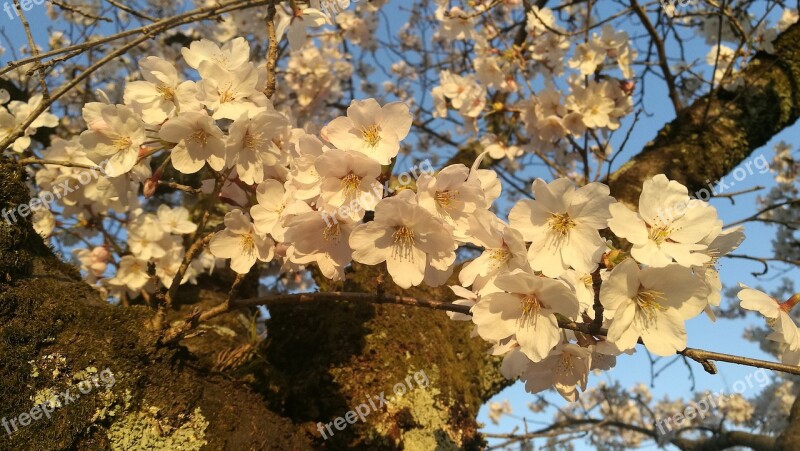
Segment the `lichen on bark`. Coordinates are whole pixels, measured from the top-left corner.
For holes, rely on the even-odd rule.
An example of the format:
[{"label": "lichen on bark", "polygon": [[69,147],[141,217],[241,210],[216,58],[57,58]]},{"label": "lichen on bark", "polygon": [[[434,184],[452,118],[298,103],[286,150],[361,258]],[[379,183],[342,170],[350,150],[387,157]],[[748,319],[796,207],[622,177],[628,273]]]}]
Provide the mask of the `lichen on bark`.
[{"label": "lichen on bark", "polygon": [[[209,413],[205,437],[211,449],[309,449],[309,439],[288,420],[268,410],[260,397],[245,385],[191,364],[191,358],[182,347],[159,347],[155,336],[145,327],[153,312],[143,307],[117,308],[106,303],[93,288],[81,280],[79,272],[56,256],[33,231],[28,220],[22,220],[12,225],[0,224],[0,335],[0,417],[14,419],[31,410],[38,395],[59,387],[33,370],[32,364],[49,355],[63,356],[65,364],[60,370],[71,376],[89,367],[109,369],[119,376],[111,391],[129,410],[117,415],[96,415],[109,407],[108,397],[99,391],[83,395],[55,410],[49,418],[41,418],[24,427],[19,424],[10,435],[0,427],[0,449],[112,449],[114,434],[108,436],[116,421],[139,409],[157,407],[162,420],[179,427],[191,418],[196,409]],[[28,201],[21,169],[0,159],[0,211]]]},{"label": "lichen on bark", "polygon": [[[272,408],[306,426],[315,436],[317,444],[339,449],[362,446],[372,449],[409,449],[409,439],[448,442],[462,449],[477,449],[483,444],[476,418],[481,405],[491,396],[509,384],[499,373],[499,359],[486,356],[487,346],[482,340],[471,338],[471,324],[452,321],[442,312],[391,305],[379,305],[350,302],[271,307],[270,334],[265,350],[268,365],[255,384],[264,394]],[[430,388],[423,389],[429,397],[413,396],[402,401],[407,403],[417,399],[423,403],[402,409],[384,408],[370,415],[365,422],[357,422],[325,440],[317,430],[316,422],[331,423],[371,397],[391,394],[393,386],[417,371],[423,371],[430,379]],[[377,292],[377,280],[385,276],[382,268],[355,264],[343,285],[318,279],[321,291]],[[448,302],[447,289],[420,287],[402,290],[387,282],[385,288],[387,294],[399,294]],[[432,418],[421,421],[419,416],[429,412],[432,399],[447,419],[446,427]]]}]

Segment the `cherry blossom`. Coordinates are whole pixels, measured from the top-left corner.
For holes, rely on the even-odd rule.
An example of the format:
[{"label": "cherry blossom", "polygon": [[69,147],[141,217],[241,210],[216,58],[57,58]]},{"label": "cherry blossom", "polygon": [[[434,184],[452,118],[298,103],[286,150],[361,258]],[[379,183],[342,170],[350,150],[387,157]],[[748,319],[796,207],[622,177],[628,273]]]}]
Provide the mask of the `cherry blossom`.
[{"label": "cherry blossom", "polygon": [[571,267],[583,273],[591,273],[597,266],[606,246],[598,231],[605,228],[610,217],[609,208],[615,201],[609,195],[609,187],[594,182],[577,189],[567,178],[560,178],[548,184],[538,178],[533,184],[533,190],[536,200],[522,200],[512,208],[509,217],[511,226],[520,231],[524,239],[531,242],[528,257],[532,268],[550,277],[558,277]]},{"label": "cherry blossom", "polygon": [[578,397],[578,387],[585,392],[592,363],[592,350],[570,343],[558,345],[546,358],[538,362],[532,362],[520,349],[514,350],[505,356],[501,369],[505,377],[510,378],[519,377],[525,384],[526,392],[537,393],[552,387],[567,401],[576,401]]},{"label": "cherry blossom", "polygon": [[408,108],[405,104],[398,102],[390,103],[381,107],[375,99],[368,99],[363,101],[354,100],[347,110],[347,116],[338,117],[321,130],[321,136],[340,149],[353,150],[363,153],[383,165],[387,164],[399,153],[400,143],[408,134],[411,126],[412,118]]},{"label": "cherry blossom", "polygon": [[196,87],[194,81],[181,81],[177,70],[173,64],[163,59],[156,57],[148,57],[139,62],[144,80],[129,82],[125,88],[125,103],[139,111],[144,122],[148,124],[159,124],[181,111],[198,111],[201,107],[196,98]]},{"label": "cherry blossom", "polygon": [[144,124],[135,112],[128,107],[120,105],[95,104],[99,113],[95,121],[90,120],[95,116],[86,113],[90,110],[84,109],[84,116],[88,123],[92,124],[91,128],[80,135],[80,144],[85,147],[89,158],[98,163],[107,160],[105,167],[106,174],[114,178],[129,171],[136,165],[139,154],[139,148],[146,140]]},{"label": "cherry blossom", "polygon": [[257,70],[249,63],[232,72],[212,62],[205,61],[200,64],[200,69],[203,79],[197,83],[197,98],[201,103],[214,112],[212,118],[237,120],[245,111],[253,115],[262,107],[266,107],[269,103],[259,86],[260,76]]},{"label": "cherry blossom", "polygon": [[500,341],[513,336],[520,346],[520,350],[532,361],[537,362],[548,356],[552,348],[559,343],[561,336],[556,314],[561,314],[568,318],[576,318],[579,312],[578,302],[573,292],[563,283],[552,279],[536,276],[521,269],[513,272],[501,275],[496,278],[495,285],[504,292],[491,293],[486,295],[472,308],[473,320],[481,337],[488,340]]},{"label": "cherry blossom", "polygon": [[157,212],[158,223],[166,233],[181,235],[193,233],[197,230],[197,224],[191,221],[189,210],[184,207],[178,207],[172,208],[167,205],[160,205]]},{"label": "cherry blossom", "polygon": [[350,236],[349,243],[353,250],[353,260],[369,265],[376,265],[386,261],[388,271],[395,283],[403,289],[418,285],[427,278],[435,277],[435,270],[447,271],[455,260],[455,243],[453,237],[440,221],[420,206],[413,192],[404,189],[396,196],[382,200],[375,208],[375,216],[373,221],[357,226]]},{"label": "cherry blossom", "polygon": [[202,39],[194,41],[187,47],[181,48],[181,53],[188,65],[196,70],[200,70],[202,63],[207,61],[211,62],[228,71],[235,71],[249,64],[250,58],[250,47],[247,41],[241,36],[227,42],[221,47],[212,41],[207,39]]},{"label": "cherry blossom", "polygon": [[148,213],[144,213],[136,217],[128,226],[128,246],[132,254],[145,261],[155,258],[163,257],[171,246],[168,235],[160,225],[156,216]]},{"label": "cherry blossom", "polygon": [[377,179],[381,173],[381,167],[378,162],[359,152],[333,149],[316,158],[315,165],[316,169],[321,178],[320,193],[320,199],[328,208],[344,210],[343,215],[354,221],[361,220],[367,210],[373,210],[383,196],[383,187]]},{"label": "cherry blossom", "polygon": [[247,274],[257,261],[268,262],[274,257],[274,242],[264,235],[258,233],[248,217],[242,211],[237,209],[227,213],[224,218],[225,230],[217,233],[210,241],[209,248],[212,254],[218,258],[230,259],[231,269],[240,274]]},{"label": "cherry blossom", "polygon": [[307,38],[307,27],[319,27],[325,24],[329,23],[329,18],[325,13],[316,8],[302,8],[294,11],[291,16],[286,14],[281,11],[280,21],[278,23],[276,33],[278,40],[286,33],[290,46],[292,52],[299,51],[305,43]]},{"label": "cherry blossom", "polygon": [[685,348],[687,338],[684,321],[697,315],[704,309],[708,302],[709,290],[705,283],[686,268],[676,264],[664,267],[640,269],[637,263],[631,259],[626,259],[612,270],[608,278],[601,286],[600,299],[604,307],[606,317],[612,320],[608,330],[608,340],[613,343],[621,350],[632,349],[640,337],[646,348],[655,355],[668,356]]},{"label": "cherry blossom", "polygon": [[654,267],[664,267],[674,261],[684,266],[700,266],[710,261],[711,256],[703,252],[709,247],[701,242],[719,222],[715,209],[703,201],[696,199],[690,199],[686,187],[675,181],[668,180],[665,175],[660,174],[645,182],[639,201],[639,213],[634,212],[624,205],[619,203],[612,205],[610,209],[612,217],[608,223],[609,228],[618,236],[634,244],[630,254],[639,262]]},{"label": "cherry blossom", "polygon": [[[352,250],[349,244],[349,239],[356,225],[346,217],[338,217],[334,215],[323,216],[318,211],[308,211],[291,217],[286,223],[285,242],[291,243],[290,260],[295,263],[302,264],[316,263],[325,277],[334,280],[344,280],[345,276],[344,272],[345,268],[352,260]],[[331,216],[336,220],[325,220]]]},{"label": "cherry blossom", "polygon": [[256,193],[257,203],[251,207],[250,212],[254,222],[255,229],[262,234],[268,234],[279,242],[283,242],[286,229],[284,223],[290,215],[303,213],[309,209],[308,205],[295,199],[294,189],[285,189],[282,183],[276,180],[268,179],[258,185]]},{"label": "cherry blossom", "polygon": [[474,215],[476,210],[488,207],[483,191],[478,180],[469,177],[470,169],[460,164],[446,167],[435,175],[421,174],[417,181],[417,190],[420,207],[421,206],[439,218],[458,229],[466,229],[468,219]]},{"label": "cherry blossom", "polygon": [[474,290],[484,294],[501,290],[493,283],[497,275],[505,272],[509,272],[519,269],[528,269],[527,250],[522,236],[519,231],[505,224],[488,211],[483,214],[474,216],[469,220],[470,232],[475,241],[485,249],[476,259],[464,265],[459,274],[459,282],[464,286],[472,286]]},{"label": "cherry blossom", "polygon": [[90,250],[88,249],[77,249],[73,250],[73,255],[77,258],[81,265],[81,269],[85,270],[88,274],[90,282],[94,282],[105,274],[108,266],[108,261],[111,255],[108,249],[102,246],[97,246]]},{"label": "cherry blossom", "polygon": [[436,19],[440,21],[440,27],[438,31],[438,35],[441,39],[450,40],[457,40],[472,39],[475,35],[475,28],[469,14],[458,7],[453,7],[447,10],[443,6],[439,6],[435,12]]},{"label": "cherry blossom", "polygon": [[[466,306],[471,308],[478,302],[479,296],[474,292],[459,285],[452,285],[447,287],[459,298],[453,301],[453,304],[458,305]],[[447,314],[451,320],[460,321],[472,321],[472,316],[456,312],[448,311]]]},{"label": "cherry blossom", "polygon": [[[15,100],[8,103],[8,108],[0,107],[0,139],[4,139],[12,133],[16,127],[20,125],[29,118],[30,114],[40,105],[44,97],[40,94],[33,94],[27,102],[23,102]],[[31,144],[31,135],[35,134],[38,128],[45,127],[52,128],[57,126],[59,122],[57,117],[51,113],[48,110],[37,116],[34,120],[25,130],[23,135],[16,139],[12,145],[12,149],[16,152],[22,152],[28,148]]]},{"label": "cherry blossom", "polygon": [[212,118],[203,112],[187,112],[168,120],[162,127],[160,131],[160,137],[167,142],[178,144],[172,150],[172,164],[178,171],[188,174],[194,173],[200,170],[206,162],[215,170],[220,170],[226,165],[226,146],[223,133]]},{"label": "cherry blossom", "polygon": [[131,255],[126,255],[121,258],[119,263],[117,272],[113,279],[117,284],[126,287],[128,290],[135,291],[141,290],[149,282],[150,278],[147,272],[147,261],[135,257]]},{"label": "cherry blossom", "polygon": [[229,138],[227,142],[227,153],[235,158],[235,165],[238,176],[245,184],[258,184],[264,180],[264,166],[274,166],[282,159],[281,148],[274,142],[289,133],[289,122],[286,117],[274,110],[267,110],[256,113],[252,118],[244,114],[234,121],[229,130]]},{"label": "cherry blossom", "polygon": [[[711,258],[708,262],[702,266],[693,268],[694,272],[704,279],[710,290],[708,301],[710,306],[719,306],[722,299],[721,293],[722,285],[716,266],[719,259],[735,250],[745,240],[744,230],[741,226],[723,230],[720,222],[700,243],[707,244],[707,249],[702,252],[706,254]],[[714,317],[710,307],[706,307],[706,312],[713,321]]]},{"label": "cherry blossom", "polygon": [[[800,365],[800,331],[788,312],[797,302],[780,303],[765,293],[748,287],[744,284],[740,284],[741,289],[736,296],[740,299],[740,306],[745,309],[759,312],[767,319],[767,323],[773,331],[767,338],[781,344],[783,349],[782,356],[782,362],[792,365]],[[800,294],[794,296],[800,299]]]}]

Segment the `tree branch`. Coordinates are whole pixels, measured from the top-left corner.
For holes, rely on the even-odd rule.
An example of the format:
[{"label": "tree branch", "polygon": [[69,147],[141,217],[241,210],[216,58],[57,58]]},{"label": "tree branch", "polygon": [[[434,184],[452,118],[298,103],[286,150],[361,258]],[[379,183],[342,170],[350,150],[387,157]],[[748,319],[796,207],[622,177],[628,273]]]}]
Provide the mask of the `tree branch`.
[{"label": "tree branch", "polygon": [[[608,181],[612,194],[618,199],[631,204],[636,203],[645,180],[660,173],[687,186],[691,194],[722,178],[748,157],[754,150],[762,146],[782,130],[796,122],[800,113],[800,24],[794,24],[775,40],[775,55],[759,53],[742,73],[744,84],[734,92],[718,89],[698,100],[682,111],[675,120],[665,126],[644,149],[610,176]],[[704,112],[710,104],[708,121],[704,121]]]},{"label": "tree branch", "polygon": [[[363,302],[377,304],[394,304],[448,311],[472,315],[470,306],[458,305],[448,302],[432,301],[405,296],[344,292],[324,292],[322,293],[278,294],[233,301],[230,308],[264,305],[268,306],[320,302],[347,301]],[[692,348],[687,348],[677,353],[702,364],[704,369],[711,374],[716,374],[716,368],[711,361],[717,361],[773,370],[791,374],[800,375],[800,367],[762,360],[743,357]],[[558,319],[559,327],[583,333],[588,335],[607,336],[607,330],[602,328],[597,329],[590,324]]]}]

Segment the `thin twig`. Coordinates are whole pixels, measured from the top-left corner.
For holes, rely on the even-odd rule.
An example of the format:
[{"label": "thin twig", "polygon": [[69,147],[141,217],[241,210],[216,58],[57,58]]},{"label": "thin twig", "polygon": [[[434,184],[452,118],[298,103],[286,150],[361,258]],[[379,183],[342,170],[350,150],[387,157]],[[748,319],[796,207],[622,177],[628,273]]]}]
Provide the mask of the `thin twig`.
[{"label": "thin twig", "polygon": [[200,324],[227,312],[231,309],[231,301],[235,296],[238,289],[247,274],[238,274],[234,281],[225,300],[219,304],[210,309],[203,311],[196,310],[183,322],[167,330],[161,340],[162,344],[173,343],[181,339],[188,332],[195,328]]},{"label": "thin twig", "polygon": [[107,0],[110,4],[127,13],[139,18],[151,21],[152,22],[156,22],[158,19],[150,16],[144,13],[137,11],[136,10],[118,2],[114,0]]},{"label": "thin twig", "polygon": [[18,0],[13,1],[14,6],[22,24],[26,34],[32,56],[35,60],[34,69],[37,73],[40,86],[42,90],[43,102],[50,102],[50,95],[46,83],[46,77],[43,68],[38,48],[33,38],[30,26],[25,16]]},{"label": "thin twig", "polygon": [[62,161],[45,159],[33,158],[25,158],[17,161],[17,164],[24,165],[30,165],[34,164],[43,165],[55,165],[67,167],[72,167],[86,169],[95,169],[102,170],[103,168],[99,166],[95,165],[95,166],[67,161]]},{"label": "thin twig", "polygon": [[670,69],[664,42],[647,16],[647,14],[639,4],[637,0],[631,0],[631,6],[633,11],[638,17],[649,34],[656,48],[659,59],[658,63],[661,69],[668,88],[670,98],[673,104],[676,114],[680,112],[683,108],[677,88],[675,78]]},{"label": "thin twig", "polygon": [[266,23],[266,27],[269,39],[266,65],[267,71],[267,81],[264,93],[267,98],[271,98],[276,89],[276,71],[278,56],[278,40],[276,35],[275,20],[276,12],[275,1],[273,0],[269,4],[267,14]]}]

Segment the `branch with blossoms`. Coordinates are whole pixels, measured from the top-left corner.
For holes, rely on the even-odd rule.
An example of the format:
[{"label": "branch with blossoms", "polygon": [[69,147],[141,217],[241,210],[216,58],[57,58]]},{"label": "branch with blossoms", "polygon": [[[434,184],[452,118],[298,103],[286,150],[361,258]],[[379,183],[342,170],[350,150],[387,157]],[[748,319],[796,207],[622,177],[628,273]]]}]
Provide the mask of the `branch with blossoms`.
[{"label": "branch with blossoms", "polygon": [[[578,387],[585,389],[589,370],[641,345],[660,357],[678,353],[701,363],[708,372],[714,372],[712,359],[789,370],[800,357],[800,341],[794,323],[781,323],[775,338],[785,344],[784,366],[688,348],[684,322],[721,302],[715,261],[737,248],[745,237],[740,227],[724,230],[713,206],[688,196],[688,188],[660,174],[645,180],[637,211],[615,200],[608,186],[595,182],[579,185],[564,176],[549,182],[537,178],[532,185],[533,199],[520,200],[510,210],[507,223],[490,210],[502,191],[497,171],[480,167],[492,150],[485,151],[469,165],[455,164],[416,174],[414,183],[394,191],[381,184],[385,166],[392,167],[414,122],[409,107],[400,101],[381,105],[376,99],[354,100],[343,115],[330,120],[317,134],[291,126],[291,119],[268,101],[268,68],[250,62],[250,45],[240,37],[220,47],[208,40],[196,41],[181,51],[185,64],[198,73],[199,81],[182,79],[173,62],[150,56],[139,62],[144,78],[125,85],[125,105],[94,101],[82,109],[88,128],[76,141],[60,142],[39,161],[105,162],[106,175],[118,182],[113,196],[92,201],[119,202],[140,185],[157,186],[168,167],[181,174],[212,174],[200,191],[208,194],[196,225],[184,209],[161,206],[156,214],[137,211],[126,229],[129,253],[121,258],[116,275],[107,282],[115,294],[156,291],[158,306],[153,326],[164,333],[162,343],[175,342],[191,327],[230,310],[233,300],[191,317],[181,327],[166,329],[165,318],[181,286],[215,265],[215,259],[230,260],[230,269],[243,276],[258,264],[281,260],[283,265],[298,269],[314,263],[329,280],[345,280],[345,270],[353,261],[372,266],[385,264],[389,277],[400,288],[443,285],[455,271],[456,250],[467,245],[481,250],[481,255],[460,268],[456,290],[467,302],[478,335],[494,345],[492,353],[504,355],[503,374],[524,380],[529,391],[537,392],[554,385],[566,399],[575,399]],[[594,90],[609,91],[624,107],[627,103],[620,87],[595,82],[573,88],[584,94]],[[581,131],[615,126],[572,111]],[[205,234],[216,209],[226,211],[216,233]],[[305,32],[306,23],[289,22],[289,37]],[[600,232],[631,246],[616,248]],[[423,301],[393,297],[394,301],[434,306]],[[149,166],[152,158],[164,158],[154,173]],[[616,110],[616,122],[629,109]],[[181,241],[190,234],[187,249]]]},{"label": "branch with blossoms", "polygon": [[[32,106],[27,115],[20,117],[19,121],[11,132],[6,134],[0,142],[0,149],[5,149],[27,134],[31,127],[35,128],[40,117],[45,114],[52,104],[87,79],[96,71],[111,61],[154,36],[185,24],[215,17],[228,12],[235,11],[242,8],[249,8],[270,3],[270,0],[254,1],[232,0],[211,6],[203,7],[181,14],[169,17],[139,29],[129,30],[94,41],[90,41],[71,47],[38,54],[30,59],[26,59],[10,63],[7,68],[0,70],[0,76],[16,67],[32,62],[43,64],[41,59],[76,50],[82,51],[129,36],[141,35],[110,52],[54,91],[46,101],[41,97],[38,102],[32,102]],[[69,56],[76,56],[80,53],[74,52]]]},{"label": "branch with blossoms", "polygon": [[[21,153],[30,146],[29,135],[38,128],[54,128],[59,119],[45,110],[108,63],[151,38],[174,27],[252,6],[267,5],[267,61],[257,63],[252,46],[243,37],[226,39],[224,46],[201,38],[180,49],[180,58],[148,56],[138,62],[140,74],[120,88],[118,95],[85,104],[82,113],[86,128],[77,139],[57,139],[38,157],[21,158],[20,163],[43,165],[36,178],[40,187],[80,178],[79,170],[108,159],[107,177],[64,199],[61,207],[95,226],[120,257],[112,276],[99,281],[112,297],[156,299],[153,325],[163,346],[176,343],[192,329],[236,307],[317,301],[356,300],[417,306],[449,311],[453,319],[472,321],[477,336],[492,344],[492,354],[503,355],[503,375],[522,380],[530,393],[552,388],[572,401],[586,388],[589,370],[607,370],[639,344],[657,356],[683,355],[715,374],[714,360],[798,373],[800,334],[788,313],[797,297],[781,303],[746,287],[739,293],[743,308],[761,312],[782,349],[782,364],[688,348],[685,322],[721,304],[721,285],[715,262],[738,247],[745,237],[741,228],[724,229],[713,206],[690,198],[687,187],[645,164],[623,183],[636,186],[637,194],[615,192],[603,183],[590,183],[593,163],[597,181],[608,158],[610,138],[633,109],[635,46],[626,33],[592,19],[595,2],[588,2],[585,25],[558,25],[557,12],[526,2],[524,14],[506,28],[515,35],[508,41],[497,22],[507,3],[495,1],[467,13],[455,6],[436,4],[439,42],[475,41],[462,56],[424,69],[434,69],[440,83],[422,88],[433,97],[433,109],[421,106],[415,112],[398,89],[396,102],[355,98],[332,118],[306,117],[320,105],[337,105],[342,80],[354,75],[339,64],[317,67],[339,44],[333,36],[322,50],[308,46],[308,29],[331,25],[332,16],[301,3],[229,1],[75,46],[35,54],[29,61],[43,78],[43,68],[111,42],[131,38],[49,95],[43,82],[41,95],[8,107],[13,126],[0,145]],[[458,250],[476,250],[480,254],[457,271],[458,284],[450,288],[463,299],[453,304],[379,293],[313,293],[235,300],[242,278],[269,265],[281,273],[303,271],[314,264],[325,278],[342,282],[352,262],[382,267],[397,287],[443,286],[456,271]],[[165,317],[183,286],[225,261],[237,276],[225,301],[211,309],[193,312],[184,322],[169,328]],[[413,183],[386,185],[412,127],[460,150],[444,167],[414,175]],[[634,12],[646,28],[661,67],[676,111],[683,107],[666,48],[646,10],[635,1],[619,17]],[[152,207],[158,185],[196,196],[195,212],[182,207],[137,208],[140,188]],[[123,211],[125,247],[117,246],[96,210]],[[531,198],[514,203],[507,218],[497,214],[502,180]],[[543,162],[556,179],[520,180],[510,168]],[[99,279],[109,258],[107,250],[82,251],[81,260]],[[729,81],[736,67],[718,46],[714,61],[715,82]],[[280,37],[289,41],[285,72],[290,91],[277,85]],[[413,113],[460,127],[466,146]],[[370,41],[344,19],[341,33]],[[541,75],[547,81],[538,92],[529,81]],[[640,198],[635,210],[622,204]],[[584,36],[575,47],[569,37]],[[623,79],[607,74],[618,69]],[[570,74],[557,81],[559,71]],[[711,100],[705,106],[704,125]]]}]

